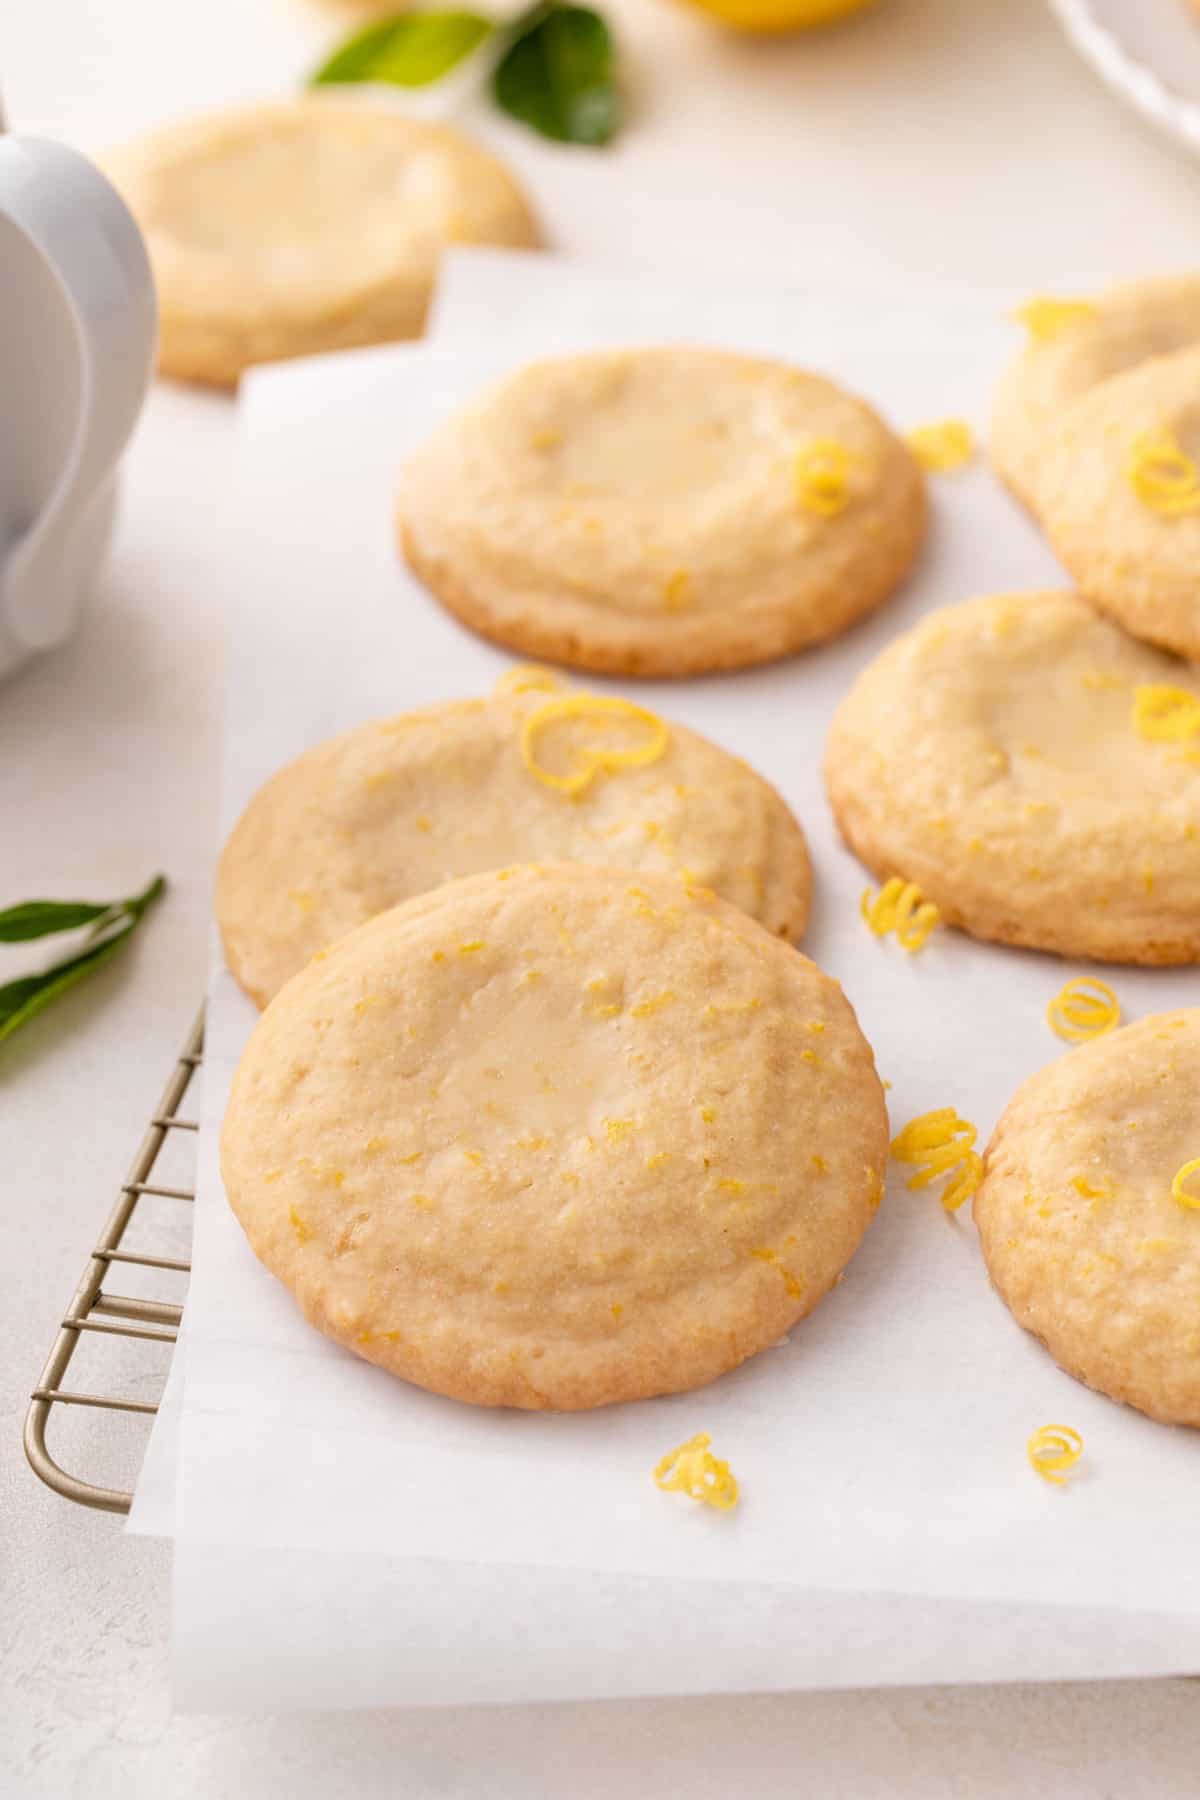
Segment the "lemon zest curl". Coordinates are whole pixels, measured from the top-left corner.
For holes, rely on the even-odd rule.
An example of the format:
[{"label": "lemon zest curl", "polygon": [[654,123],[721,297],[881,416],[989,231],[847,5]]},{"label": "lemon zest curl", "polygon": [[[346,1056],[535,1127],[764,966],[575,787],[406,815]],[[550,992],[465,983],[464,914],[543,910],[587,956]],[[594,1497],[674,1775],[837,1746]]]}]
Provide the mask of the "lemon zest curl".
[{"label": "lemon zest curl", "polygon": [[850,497],[848,475],[851,458],[846,446],[834,439],[818,438],[812,440],[797,451],[793,463],[793,475],[797,499],[805,510],[823,517],[832,517],[844,510]]},{"label": "lemon zest curl", "polygon": [[1172,433],[1165,431],[1158,433],[1142,433],[1133,440],[1126,466],[1126,477],[1137,498],[1148,508],[1164,517],[1177,517],[1200,513],[1200,471],[1195,460],[1184,451]]},{"label": "lemon zest curl", "polygon": [[[554,697],[533,710],[523,721],[520,736],[521,755],[528,772],[545,785],[572,797],[583,793],[599,774],[652,764],[664,755],[671,735],[665,722],[648,709],[619,697],[582,693]],[[642,744],[620,749],[581,746],[575,753],[575,767],[567,774],[556,774],[538,762],[536,752],[537,738],[546,728],[557,721],[580,718],[591,719],[612,717],[633,720],[648,726],[652,735]]]},{"label": "lemon zest curl", "polygon": [[654,1469],[654,1481],[660,1490],[665,1492],[682,1491],[692,1499],[721,1511],[730,1511],[738,1504],[739,1488],[728,1462],[712,1455],[709,1449],[711,1434],[701,1432],[663,1457]]},{"label": "lemon zest curl", "polygon": [[1079,1043],[1100,1037],[1118,1025],[1121,1018],[1120,1004],[1111,987],[1098,979],[1089,977],[1070,980],[1047,1006],[1047,1020],[1055,1034],[1066,1043]]},{"label": "lemon zest curl", "polygon": [[1189,1210],[1200,1211],[1200,1193],[1189,1193],[1185,1187],[1189,1178],[1200,1173],[1200,1158],[1196,1158],[1184,1164],[1174,1176],[1171,1190],[1173,1198],[1181,1205]]},{"label": "lemon zest curl", "polygon": [[1155,742],[1183,743],[1200,734],[1200,697],[1189,690],[1168,684],[1140,684],[1135,691],[1131,720],[1134,730],[1145,740]]},{"label": "lemon zest curl", "polygon": [[909,1190],[924,1189],[945,1175],[954,1175],[941,1193],[941,1203],[946,1212],[954,1212],[977,1192],[983,1172],[982,1159],[973,1147],[977,1137],[977,1127],[959,1117],[953,1107],[932,1110],[914,1119],[899,1133],[890,1146],[892,1156],[899,1162],[917,1166],[906,1184]]},{"label": "lemon zest curl", "polygon": [[907,434],[907,446],[924,469],[930,472],[952,472],[964,466],[973,458],[974,442],[970,427],[966,421],[958,418],[947,418],[914,429]]},{"label": "lemon zest curl", "polygon": [[1026,326],[1032,341],[1045,342],[1056,338],[1071,327],[1095,316],[1096,308],[1089,302],[1078,300],[1065,300],[1048,297],[1035,297],[1017,309],[1013,316]]},{"label": "lemon zest curl", "polygon": [[862,895],[860,909],[863,917],[874,934],[880,938],[893,931],[902,948],[913,954],[920,950],[940,921],[940,911],[933,903],[923,900],[920,888],[898,876],[888,880],[876,894],[869,888]]},{"label": "lemon zest curl", "polygon": [[1061,1486],[1066,1484],[1066,1471],[1079,1461],[1083,1453],[1083,1440],[1079,1433],[1069,1426],[1052,1424],[1040,1428],[1032,1434],[1027,1443],[1027,1454],[1031,1467],[1046,1481]]}]

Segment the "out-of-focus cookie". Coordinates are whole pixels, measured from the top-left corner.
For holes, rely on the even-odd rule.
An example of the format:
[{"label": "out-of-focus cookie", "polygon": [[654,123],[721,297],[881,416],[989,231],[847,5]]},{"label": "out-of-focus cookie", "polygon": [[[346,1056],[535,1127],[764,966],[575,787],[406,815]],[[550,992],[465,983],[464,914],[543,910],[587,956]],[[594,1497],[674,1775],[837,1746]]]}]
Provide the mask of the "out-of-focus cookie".
[{"label": "out-of-focus cookie", "polygon": [[159,295],[162,372],[183,379],[231,387],[251,364],[416,336],[421,332],[442,251],[453,242],[534,246],[539,234],[528,204],[514,178],[494,157],[455,130],[411,120],[395,110],[314,98],[235,109],[161,131],[111,155],[105,166],[137,217],[148,245]]},{"label": "out-of-focus cookie", "polygon": [[1200,660],[1200,341],[1194,347],[1144,363],[1098,386],[1068,411],[1060,427],[1048,438],[1038,478],[1041,518],[1052,545],[1082,592],[1131,632],[1186,657]]},{"label": "out-of-focus cookie", "polygon": [[991,1279],[1020,1324],[1037,1336],[1066,1371],[1092,1387],[1165,1423],[1200,1424],[1200,1009],[1155,1015],[1071,1052],[1024,1083],[1002,1117],[986,1153],[983,1181],[972,1203]]},{"label": "out-of-focus cookie", "polygon": [[570,356],[523,367],[436,431],[404,468],[398,506],[400,542],[411,567],[449,610],[479,632],[522,652],[584,668],[633,675],[677,676],[769,661],[837,634],[890,596],[915,559],[925,526],[925,482],[912,454],[867,405],[829,382],[777,362],[701,348],[646,348]]},{"label": "out-of-focus cookie", "polygon": [[781,936],[798,940],[807,922],[812,878],[804,834],[777,792],[741,760],[631,702],[562,687],[548,670],[517,669],[504,676],[489,699],[449,703],[369,725],[318,745],[275,774],[251,801],[227,843],[217,873],[216,910],[231,971],[261,1005],[318,950],[386,908],[448,880],[525,859],[600,864],[674,874],[683,885],[710,887]]},{"label": "out-of-focus cookie", "polygon": [[934,614],[896,641],[861,675],[834,717],[826,755],[826,783],[843,839],[876,875],[913,881],[947,921],[980,937],[1076,956],[1152,965],[1200,960],[1200,674],[1132,639],[1074,594],[1049,592],[976,599]]},{"label": "out-of-focus cookie", "polygon": [[1005,373],[997,391],[991,430],[990,451],[995,467],[1012,490],[1035,511],[1039,510],[1040,475],[1047,443],[1077,401],[1100,384],[1148,360],[1200,342],[1200,276],[1180,276],[1119,285],[1089,300],[1035,300],[1024,310],[1029,322],[1030,342]]},{"label": "out-of-focus cookie", "polygon": [[528,1408],[578,1409],[699,1387],[779,1340],[834,1285],[862,1238],[881,1196],[889,1133],[873,1057],[838,983],[732,906],[686,895],[672,879],[617,870],[524,866],[456,881],[389,911],[341,940],[283,988],[261,1018],[239,1066],[222,1132],[222,1167],[229,1200],[259,1258],[290,1288],[310,1322],[369,1360],[419,1385],[467,1402]]}]

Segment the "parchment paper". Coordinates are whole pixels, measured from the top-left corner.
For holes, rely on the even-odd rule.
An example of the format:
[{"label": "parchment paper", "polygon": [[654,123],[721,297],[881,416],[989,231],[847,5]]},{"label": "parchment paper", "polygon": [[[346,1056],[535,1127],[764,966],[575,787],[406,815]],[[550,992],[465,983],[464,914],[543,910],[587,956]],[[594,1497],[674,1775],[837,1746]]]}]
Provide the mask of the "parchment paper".
[{"label": "parchment paper", "polygon": [[[389,1568],[420,1627],[412,1664],[379,1674],[363,1699],[535,1698],[565,1692],[660,1692],[807,1682],[1140,1672],[1194,1663],[1200,1581],[1189,1554],[1199,1445],[1079,1389],[1016,1327],[988,1288],[970,1224],[896,1182],[846,1282],[790,1340],[704,1393],[572,1418],[479,1413],[406,1388],[314,1335],[250,1255],[219,1193],[212,1125],[253,1013],[219,970],[210,997],[208,1088],[181,1438],[177,1618],[184,1691],[205,1700],[256,1660],[271,1578],[295,1595],[363,1592],[363,1583],[321,1576],[346,1553]],[[396,567],[389,507],[397,462],[436,420],[522,351],[509,346],[372,352],[254,376],[244,402],[243,531],[233,600],[241,615],[231,683],[225,820],[277,764],[317,738],[369,717],[486,687],[507,659],[460,630]],[[856,914],[863,874],[836,844],[817,773],[826,722],[856,669],[924,609],[978,592],[1054,582],[1057,572],[1038,536],[980,468],[937,482],[934,538],[916,581],[874,621],[826,651],[744,676],[637,690],[652,704],[744,754],[783,790],[808,828],[821,885],[808,951],[844,980],[890,1080],[893,1122],[951,1103],[986,1133],[1020,1078],[1063,1050],[1044,1025],[1044,1003],[1076,968],[939,935],[919,960],[869,938]],[[739,328],[734,299],[708,310],[693,298],[673,334],[783,352],[846,379],[905,426],[953,412],[980,417],[1007,334],[969,308],[905,335],[840,306],[808,309],[799,327],[784,297]],[[656,1493],[648,1472],[666,1447],[706,1428],[743,1481],[743,1507],[726,1519]],[[1028,1432],[1052,1418],[1075,1424],[1089,1451],[1069,1491],[1048,1488],[1024,1461]],[[1200,997],[1200,977],[1120,971],[1115,981],[1129,1017]],[[709,1641],[701,1679],[680,1646],[680,1607],[754,1623]],[[519,1652],[470,1658],[463,1645],[492,1642],[469,1622],[483,1595],[487,1611],[523,1620]],[[349,1681],[351,1618],[305,1665]],[[589,321],[556,305],[539,343],[598,337]],[[627,326],[604,319],[606,335],[646,336],[631,298]],[[260,1585],[215,1580],[221,1567],[260,1573]],[[989,1655],[978,1657],[980,1612],[967,1602],[987,1602]],[[805,1631],[826,1607],[844,1631]],[[236,1619],[234,1663],[213,1658]],[[630,1666],[628,1606],[645,1655]],[[897,1594],[948,1602],[930,1609]]]}]

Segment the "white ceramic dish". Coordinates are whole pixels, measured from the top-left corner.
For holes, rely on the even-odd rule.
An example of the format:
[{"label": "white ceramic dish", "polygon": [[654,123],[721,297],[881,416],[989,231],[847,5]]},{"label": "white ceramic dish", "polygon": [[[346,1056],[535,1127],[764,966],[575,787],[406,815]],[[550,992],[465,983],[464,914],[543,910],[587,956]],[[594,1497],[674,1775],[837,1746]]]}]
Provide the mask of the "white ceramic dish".
[{"label": "white ceramic dish", "polygon": [[1185,0],[1049,0],[1073,46],[1117,95],[1166,133],[1200,155],[1200,14]]},{"label": "white ceramic dish", "polygon": [[116,464],[138,417],[150,377],[156,336],[156,302],[146,250],[132,216],[108,181],[79,153],[63,145],[33,138],[0,137],[0,400],[4,420],[0,440],[0,677],[70,635],[103,553],[114,515]]}]

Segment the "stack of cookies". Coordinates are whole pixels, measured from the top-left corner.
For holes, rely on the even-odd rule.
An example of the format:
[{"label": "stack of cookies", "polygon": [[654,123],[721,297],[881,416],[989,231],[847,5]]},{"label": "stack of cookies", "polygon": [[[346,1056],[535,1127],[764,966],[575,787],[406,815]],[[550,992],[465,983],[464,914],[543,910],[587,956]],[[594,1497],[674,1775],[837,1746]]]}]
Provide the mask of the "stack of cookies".
[{"label": "stack of cookies", "polygon": [[[259,790],[228,841],[218,876],[217,910],[230,969],[264,1013],[240,1065],[222,1136],[226,1191],[252,1245],[315,1325],[365,1358],[433,1391],[478,1404],[572,1410],[698,1387],[775,1342],[840,1280],[883,1195],[889,1126],[871,1051],[838,984],[799,953],[813,885],[804,832],[777,792],[736,757],[639,703],[536,666],[510,669],[492,693],[369,724],[308,751]],[[839,708],[827,743],[827,792],[844,840],[871,872],[972,936],[1067,956],[1154,965],[1200,962],[1200,673],[1171,653],[1200,654],[1200,507],[1189,503],[1200,429],[1200,283],[1177,282],[1061,309],[1003,384],[992,449],[1004,476],[1036,510],[1080,589],[973,599],[926,618],[865,669]],[[436,431],[403,469],[396,510],[401,554],[454,617],[507,648],[573,668],[629,677],[680,677],[756,665],[820,645],[883,605],[915,566],[926,525],[926,482],[913,451],[868,405],[823,378],[768,360],[694,347],[564,356],[517,370]],[[1013,1311],[1075,1375],[1159,1418],[1200,1422],[1200,1227],[1185,1170],[1200,1153],[1200,1020],[1175,1012],[1075,1051],[1023,1089],[993,1138],[974,1203],[990,1271]]]}]

